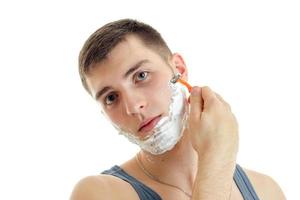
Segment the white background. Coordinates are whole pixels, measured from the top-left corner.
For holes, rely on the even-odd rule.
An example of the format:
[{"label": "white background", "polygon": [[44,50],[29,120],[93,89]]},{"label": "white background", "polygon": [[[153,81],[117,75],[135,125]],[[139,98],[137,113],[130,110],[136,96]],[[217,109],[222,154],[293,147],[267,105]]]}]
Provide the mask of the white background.
[{"label": "white background", "polygon": [[77,63],[78,53],[87,37],[98,28],[108,22],[121,18],[134,18],[148,23],[160,31],[173,51],[181,53],[185,59],[190,71],[190,83],[194,85],[208,85],[223,96],[231,105],[238,119],[240,127],[240,149],[237,161],[243,166],[270,175],[278,182],[289,199],[298,199],[300,175],[299,151],[300,130],[299,126],[300,100],[299,90],[300,44],[300,9],[298,1],[283,0],[221,1],[172,1],[9,1],[0,3],[0,153],[0,199],[30,199],[59,200],[68,199],[74,185],[83,177],[99,173],[115,164],[119,164],[134,155],[138,148],[116,133],[103,118],[97,105],[83,89],[79,80]]}]

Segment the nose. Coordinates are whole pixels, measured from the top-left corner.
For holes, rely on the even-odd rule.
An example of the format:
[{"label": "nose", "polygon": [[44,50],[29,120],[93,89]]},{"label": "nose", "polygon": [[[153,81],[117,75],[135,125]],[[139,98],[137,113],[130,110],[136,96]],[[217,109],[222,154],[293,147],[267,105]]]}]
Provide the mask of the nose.
[{"label": "nose", "polygon": [[125,94],[124,93],[123,97],[126,113],[129,115],[135,115],[143,113],[143,112],[147,106],[147,101],[145,96],[136,92],[133,92]]}]

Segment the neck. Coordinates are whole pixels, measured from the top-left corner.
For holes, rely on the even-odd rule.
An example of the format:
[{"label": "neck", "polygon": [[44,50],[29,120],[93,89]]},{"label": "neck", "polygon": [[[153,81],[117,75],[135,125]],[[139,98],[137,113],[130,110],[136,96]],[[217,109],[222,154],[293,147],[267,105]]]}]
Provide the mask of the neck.
[{"label": "neck", "polygon": [[[191,191],[193,184],[197,171],[197,154],[194,150],[189,140],[187,133],[184,133],[181,139],[172,150],[166,152],[160,155],[153,155],[147,152],[142,150],[140,153],[140,158],[143,164],[148,171],[153,175],[167,182],[175,184],[187,190]],[[176,176],[173,175],[176,174]]]}]

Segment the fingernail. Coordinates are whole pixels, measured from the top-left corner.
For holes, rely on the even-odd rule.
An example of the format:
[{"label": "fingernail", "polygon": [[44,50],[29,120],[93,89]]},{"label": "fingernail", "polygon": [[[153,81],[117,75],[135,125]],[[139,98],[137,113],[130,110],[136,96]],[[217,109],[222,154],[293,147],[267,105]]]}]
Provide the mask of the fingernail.
[{"label": "fingernail", "polygon": [[194,95],[198,95],[199,94],[200,88],[198,87],[193,87],[192,90],[191,94]]}]

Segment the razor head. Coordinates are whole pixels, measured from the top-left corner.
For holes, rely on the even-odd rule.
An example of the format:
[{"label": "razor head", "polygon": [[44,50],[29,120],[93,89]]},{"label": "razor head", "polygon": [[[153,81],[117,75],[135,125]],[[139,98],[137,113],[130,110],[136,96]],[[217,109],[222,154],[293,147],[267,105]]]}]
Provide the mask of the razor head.
[{"label": "razor head", "polygon": [[180,80],[181,75],[182,74],[178,73],[174,75],[170,81],[171,83],[175,84],[178,80],[179,78]]}]

